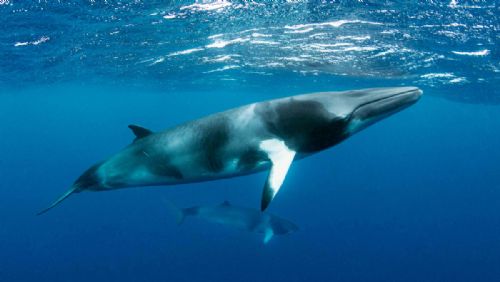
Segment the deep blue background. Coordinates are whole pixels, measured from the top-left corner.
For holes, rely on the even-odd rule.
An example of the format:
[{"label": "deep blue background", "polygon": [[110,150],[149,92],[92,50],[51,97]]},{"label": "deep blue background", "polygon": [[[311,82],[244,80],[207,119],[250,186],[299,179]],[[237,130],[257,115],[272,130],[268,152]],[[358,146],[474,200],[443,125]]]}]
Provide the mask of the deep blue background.
[{"label": "deep blue background", "polygon": [[[279,195],[269,210],[294,222],[302,228],[297,233],[275,238],[267,245],[263,245],[261,236],[189,219],[181,228],[176,226],[174,217],[164,203],[166,199],[182,207],[203,204],[211,205],[227,200],[243,206],[258,207],[265,174],[197,184],[155,188],[126,189],[109,192],[75,194],[45,216],[35,216],[36,212],[61,194],[85,168],[126,146],[133,138],[127,126],[130,122],[158,130],[217,111],[250,102],[300,93],[226,91],[223,86],[212,92],[142,92],[136,89],[68,84],[2,94],[0,101],[0,281],[398,281],[498,281],[500,276],[500,188],[498,164],[500,157],[500,110],[495,106],[459,104],[435,97],[430,89],[418,104],[369,128],[336,147],[294,164]],[[309,85],[304,88],[339,89],[329,85]],[[344,83],[340,88],[357,88],[361,85]]]},{"label": "deep blue background", "polygon": [[[288,281],[500,281],[500,87],[499,0],[415,1],[381,0],[345,1],[229,0],[224,8],[214,8],[221,0],[140,0],[76,1],[0,0],[0,243],[0,282],[45,281]],[[258,208],[266,174],[188,185],[75,194],[44,216],[34,216],[68,188],[87,167],[123,148],[134,139],[127,125],[136,124],[157,130],[243,104],[308,92],[415,84],[426,92],[418,104],[359,133],[336,147],[293,164],[281,191],[270,207],[270,212],[295,222],[301,231],[285,236],[277,236],[267,245],[262,245],[262,236],[190,219],[179,228],[165,201],[170,201],[181,207],[218,204],[226,199],[237,205]],[[191,5],[195,2],[214,4],[207,10]]]}]

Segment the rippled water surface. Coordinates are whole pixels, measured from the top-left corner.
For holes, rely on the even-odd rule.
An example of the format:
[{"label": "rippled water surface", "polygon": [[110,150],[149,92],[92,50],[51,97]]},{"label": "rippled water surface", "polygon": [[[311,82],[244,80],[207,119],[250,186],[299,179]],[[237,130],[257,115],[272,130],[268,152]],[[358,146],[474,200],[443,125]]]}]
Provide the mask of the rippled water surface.
[{"label": "rippled water surface", "polygon": [[283,78],[295,82],[283,87],[301,89],[301,85],[317,81],[325,83],[338,80],[383,79],[385,84],[414,84],[431,89],[434,94],[466,102],[496,104],[500,102],[498,86],[500,82],[499,20],[500,8],[496,0],[456,1],[308,1],[303,0],[275,1],[228,1],[224,0],[186,1],[25,1],[3,0],[0,9],[2,26],[5,31],[0,34],[0,83],[4,86],[23,86],[30,84],[79,81],[147,84],[152,87],[206,89],[223,82],[225,86],[253,88]]},{"label": "rippled water surface", "polygon": [[[358,0],[316,1],[296,0],[254,1],[242,0],[114,1],[0,0],[0,282],[172,281],[303,282],[399,281],[406,282],[500,282],[500,32],[498,0],[395,1]],[[293,163],[269,211],[300,226],[298,232],[276,237],[264,246],[262,235],[189,219],[180,227],[165,201],[181,207],[217,205],[227,200],[236,205],[259,209],[267,172],[223,180],[163,187],[146,187],[91,193],[76,193],[42,217],[35,214],[64,192],[86,168],[128,146],[135,138],[126,125],[136,124],[157,132],[219,111],[259,101],[304,93],[402,85],[420,87],[424,93],[418,103],[366,129],[333,148]]]}]

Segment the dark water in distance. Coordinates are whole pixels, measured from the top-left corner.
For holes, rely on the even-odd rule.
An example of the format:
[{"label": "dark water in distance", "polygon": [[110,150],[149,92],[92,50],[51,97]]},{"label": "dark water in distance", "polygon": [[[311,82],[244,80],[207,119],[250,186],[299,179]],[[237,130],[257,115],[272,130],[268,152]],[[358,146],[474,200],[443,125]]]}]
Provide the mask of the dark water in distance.
[{"label": "dark water in distance", "polygon": [[[52,1],[0,1],[0,22],[4,28],[0,37],[0,281],[499,281],[500,277],[500,147],[498,19],[498,3],[494,1],[368,1],[210,1],[193,5],[194,1]],[[213,205],[229,199],[234,204],[258,208],[266,173],[218,181],[177,186],[130,189],[74,195],[43,217],[34,214],[63,192],[85,168],[127,146],[134,138],[126,125],[133,123],[157,130],[243,104],[307,92],[415,84],[426,92],[418,104],[369,128],[336,147],[293,164],[281,191],[269,210],[301,226],[299,232],[275,238],[265,246],[261,236],[194,220],[179,227],[163,201],[168,200],[179,206]]]}]

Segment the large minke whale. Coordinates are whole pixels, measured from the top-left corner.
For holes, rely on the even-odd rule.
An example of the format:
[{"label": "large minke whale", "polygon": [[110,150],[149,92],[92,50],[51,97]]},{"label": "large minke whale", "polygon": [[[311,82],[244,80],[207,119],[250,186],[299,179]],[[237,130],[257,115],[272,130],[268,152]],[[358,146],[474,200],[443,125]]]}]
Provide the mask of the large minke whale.
[{"label": "large minke whale", "polygon": [[94,165],[82,174],[65,193],[47,208],[38,213],[41,214],[54,207],[70,195],[84,190],[101,191],[137,186],[168,185],[211,180],[244,175],[264,170],[270,170],[262,195],[261,210],[265,210],[280,188],[292,162],[331,147],[339,143],[360,130],[416,102],[423,93],[420,89],[413,87],[395,87],[366,89],[340,92],[324,92],[300,95],[256,103],[218,113],[157,133],[135,125],[129,126],[137,138],[121,151],[107,159]]}]

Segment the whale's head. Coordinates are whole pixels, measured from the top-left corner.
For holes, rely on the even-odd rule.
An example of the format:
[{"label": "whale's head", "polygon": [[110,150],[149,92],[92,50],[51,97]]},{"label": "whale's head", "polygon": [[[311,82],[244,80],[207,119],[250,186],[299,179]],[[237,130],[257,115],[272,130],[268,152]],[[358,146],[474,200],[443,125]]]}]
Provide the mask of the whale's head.
[{"label": "whale's head", "polygon": [[342,119],[344,126],[343,130],[346,137],[347,137],[373,124],[382,119],[402,110],[418,101],[423,92],[417,87],[391,87],[389,88],[377,88],[333,93],[329,99],[328,104],[328,108],[336,116]]},{"label": "whale's head", "polygon": [[415,103],[423,92],[415,87],[394,87],[390,88],[376,88],[337,92],[321,92],[281,99],[276,102],[263,103],[255,111],[260,115],[264,125],[269,132],[284,141],[288,148],[300,153],[313,153],[333,146],[372,124]]},{"label": "whale's head", "polygon": [[348,134],[353,134],[384,118],[402,110],[418,101],[422,94],[421,90],[415,87],[396,87],[394,88],[381,88],[370,90],[362,91],[350,94],[348,99],[351,103],[351,112],[348,118],[348,125],[347,130]]}]

